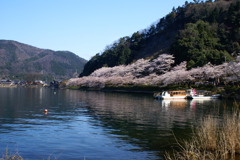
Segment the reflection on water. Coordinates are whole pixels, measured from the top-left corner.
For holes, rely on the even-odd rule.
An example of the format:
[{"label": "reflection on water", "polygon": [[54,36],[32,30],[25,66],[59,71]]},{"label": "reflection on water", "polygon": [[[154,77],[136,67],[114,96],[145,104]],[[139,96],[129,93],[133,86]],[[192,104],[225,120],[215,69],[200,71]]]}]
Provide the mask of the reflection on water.
[{"label": "reflection on water", "polygon": [[[164,152],[170,148],[175,143],[174,134],[178,137],[184,137],[188,136],[193,125],[198,125],[199,120],[210,114],[220,118],[223,112],[223,104],[221,100],[154,100],[151,95],[115,93],[92,92],[68,90],[53,90],[42,88],[0,88],[0,152],[3,153],[6,147],[10,149],[17,150],[26,159],[45,159],[49,156],[54,156],[54,159],[107,159],[146,159],[162,159]],[[47,116],[43,112],[45,108],[49,110]]]}]

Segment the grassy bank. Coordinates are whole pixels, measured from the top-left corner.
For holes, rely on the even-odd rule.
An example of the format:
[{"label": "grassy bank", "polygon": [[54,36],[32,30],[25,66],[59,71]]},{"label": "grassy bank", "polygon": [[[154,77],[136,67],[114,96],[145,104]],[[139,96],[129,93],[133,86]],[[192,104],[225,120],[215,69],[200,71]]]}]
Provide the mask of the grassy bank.
[{"label": "grassy bank", "polygon": [[15,154],[9,153],[9,151],[7,147],[6,150],[2,157],[1,159],[0,157],[0,160],[25,160],[17,153],[13,153]]},{"label": "grassy bank", "polygon": [[190,141],[185,141],[182,143],[178,143],[179,147],[179,151],[175,151],[172,153],[167,153],[165,157],[168,160],[214,160],[218,159],[225,160],[240,160],[240,120],[239,103],[237,108],[232,115],[225,115],[224,119],[221,121],[211,116],[208,117],[203,120],[200,127],[195,130],[192,137]]}]

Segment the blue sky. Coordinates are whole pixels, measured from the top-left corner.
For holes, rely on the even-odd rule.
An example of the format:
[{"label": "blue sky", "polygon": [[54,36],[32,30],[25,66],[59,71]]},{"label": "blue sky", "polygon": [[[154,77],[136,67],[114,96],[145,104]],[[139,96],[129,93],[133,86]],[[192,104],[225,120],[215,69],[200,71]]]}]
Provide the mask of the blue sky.
[{"label": "blue sky", "polygon": [[0,39],[13,40],[40,48],[45,49],[71,51],[79,56],[88,60],[97,53],[101,53],[107,45],[109,45],[120,38],[126,36],[130,36],[135,32],[149,27],[153,23],[163,17],[171,11],[173,7],[182,6],[186,0],[113,0],[0,0],[0,17],[1,21],[0,28]]}]

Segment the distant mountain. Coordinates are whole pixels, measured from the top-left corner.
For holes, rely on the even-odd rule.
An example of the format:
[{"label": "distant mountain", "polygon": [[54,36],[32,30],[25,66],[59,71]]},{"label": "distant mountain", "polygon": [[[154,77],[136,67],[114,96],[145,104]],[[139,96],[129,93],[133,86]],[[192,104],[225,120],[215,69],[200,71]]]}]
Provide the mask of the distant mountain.
[{"label": "distant mountain", "polygon": [[209,62],[212,64],[218,65],[226,61],[229,61],[235,57],[240,53],[240,0],[206,0],[202,1],[198,0],[194,0],[194,3],[189,3],[186,1],[184,5],[177,8],[173,8],[171,12],[164,17],[160,19],[157,23],[153,24],[148,28],[134,33],[130,36],[123,37],[116,41],[111,45],[110,45],[101,53],[96,54],[93,58],[89,60],[85,66],[83,71],[79,76],[85,76],[89,75],[101,67],[111,67],[130,64],[141,58],[146,58],[155,59],[159,54],[168,53],[174,55],[175,59],[175,65],[179,64],[184,61],[187,61],[188,70],[195,67],[201,67]]},{"label": "distant mountain", "polygon": [[83,68],[87,61],[71,52],[65,51],[54,51],[45,49],[41,49],[25,44],[14,41],[6,40],[0,40],[0,78],[22,79],[29,80],[46,78],[51,79],[53,78],[58,79],[65,79],[76,76],[83,70]]}]

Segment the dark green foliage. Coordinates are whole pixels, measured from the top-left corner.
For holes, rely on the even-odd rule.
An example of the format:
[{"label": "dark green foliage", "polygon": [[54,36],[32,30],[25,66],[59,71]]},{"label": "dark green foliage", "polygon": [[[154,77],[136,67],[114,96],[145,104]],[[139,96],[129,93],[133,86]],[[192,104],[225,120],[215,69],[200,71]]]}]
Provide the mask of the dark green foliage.
[{"label": "dark green foliage", "polygon": [[173,53],[176,58],[176,63],[179,63],[183,61],[188,61],[188,65],[187,63],[188,68],[191,68],[200,66],[200,67],[208,63],[209,62],[213,64],[217,64],[217,65],[222,63],[226,60],[225,59],[229,60],[231,57],[226,51],[221,48],[223,48],[217,35],[217,29],[214,25],[212,26],[208,23],[201,20],[200,20],[195,23],[188,23],[185,28],[185,29],[180,31],[178,38],[177,36],[177,41],[175,42],[171,48],[172,53]]},{"label": "dark green foliage", "polygon": [[202,66],[209,62],[213,64],[219,64],[230,60],[240,52],[240,0],[220,0],[213,2],[212,0],[208,0],[204,2],[196,0],[195,3],[189,3],[186,1],[183,7],[173,8],[171,13],[160,19],[158,23],[152,25],[147,29],[133,33],[131,37],[120,38],[116,43],[106,48],[104,52],[93,57],[85,66],[84,70],[80,76],[86,76],[90,74],[95,70],[104,66],[112,67],[118,65],[131,63],[137,59],[167,52],[173,53],[176,58],[176,64],[186,60],[189,68]]},{"label": "dark green foliage", "polygon": [[137,50],[141,42],[141,38],[139,34],[137,33],[133,34],[136,35],[131,38],[131,39],[128,37],[121,38],[116,42],[110,46],[108,46],[106,50],[100,55],[101,54],[97,54],[93,57],[91,59],[85,66],[84,68],[84,72],[80,75],[82,76],[86,76],[92,73],[93,71],[102,67],[113,67],[113,66],[129,64],[133,59],[134,50]]},{"label": "dark green foliage", "polygon": [[[144,47],[146,34],[150,34],[149,35],[154,33],[154,31],[145,34],[138,32],[134,33],[131,38],[129,37],[125,37],[121,38],[116,42],[110,46],[108,46],[104,52],[100,55],[99,53],[92,57],[90,61],[88,61],[84,68],[84,70],[80,76],[86,76],[92,73],[93,71],[102,67],[111,67],[121,65],[125,65],[131,63],[134,59],[135,55],[138,51],[139,50]],[[154,30],[156,29],[151,28]]]},{"label": "dark green foliage", "polygon": [[[197,8],[198,4],[193,10],[197,13],[193,16],[191,16],[193,23],[187,23],[184,28],[185,29],[180,30],[175,42],[171,47],[171,53],[173,53],[176,58],[176,63],[179,63],[183,61],[188,61],[188,68],[202,66],[209,62],[217,65],[223,63],[224,61],[228,61],[232,59],[232,56],[236,56],[239,52],[240,47],[239,43],[240,39],[240,18],[240,1],[234,2],[233,0],[231,4],[226,3],[226,1],[218,1],[214,6],[211,2],[211,5],[204,4],[204,6],[199,4],[199,8]],[[225,7],[224,9],[221,7]],[[229,8],[226,7],[229,6]]]},{"label": "dark green foliage", "polygon": [[81,74],[81,76],[85,76],[89,75],[95,70],[99,68],[103,67],[104,63],[103,65],[101,58],[99,54],[97,54],[93,57],[85,64],[84,69],[84,70]]}]

